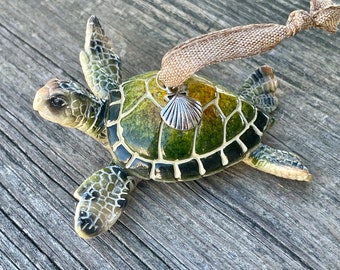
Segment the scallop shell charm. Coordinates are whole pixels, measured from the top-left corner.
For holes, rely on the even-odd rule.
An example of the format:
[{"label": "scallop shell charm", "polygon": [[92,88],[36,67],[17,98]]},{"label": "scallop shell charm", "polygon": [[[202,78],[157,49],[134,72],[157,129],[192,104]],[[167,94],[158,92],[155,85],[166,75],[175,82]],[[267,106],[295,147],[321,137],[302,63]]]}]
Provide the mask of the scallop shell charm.
[{"label": "scallop shell charm", "polygon": [[180,130],[189,130],[197,126],[200,122],[202,118],[202,107],[199,101],[189,97],[186,95],[181,93],[177,93],[174,95],[169,97],[169,101],[165,107],[161,111],[161,116],[165,123],[171,127]]}]

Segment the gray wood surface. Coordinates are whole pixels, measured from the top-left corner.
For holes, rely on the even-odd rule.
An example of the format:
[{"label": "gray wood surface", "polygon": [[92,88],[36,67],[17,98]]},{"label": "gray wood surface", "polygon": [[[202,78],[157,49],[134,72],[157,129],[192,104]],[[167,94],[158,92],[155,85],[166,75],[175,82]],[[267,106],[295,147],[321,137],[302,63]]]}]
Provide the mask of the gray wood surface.
[{"label": "gray wood surface", "polygon": [[72,79],[85,84],[77,56],[83,45],[86,20],[95,13],[101,20],[118,53],[122,56],[124,78],[158,68],[163,54],[181,41],[211,31],[239,25],[274,22],[284,24],[290,12],[296,9],[309,9],[309,1],[286,0],[256,1],[217,0],[169,1],[112,0],[76,1],[0,0],[0,154],[0,269],[340,269],[339,210],[340,94],[339,90],[340,76],[339,59],[340,34],[333,35],[314,29],[287,40],[274,50],[261,56],[215,65],[204,69],[201,73],[232,89],[237,89],[243,81],[258,65],[269,64],[275,69],[280,85],[279,96],[281,104],[275,114],[276,124],[264,138],[265,142],[275,147],[298,153],[314,175],[313,183],[303,183],[284,180],[260,172],[241,164],[202,180],[177,184],[165,184],[146,180],[137,187],[124,214],[110,231],[93,240],[87,241],[80,239],[73,230],[73,214],[76,202],[72,194],[83,179],[108,162],[110,157],[99,144],[77,131],[65,129],[42,119],[32,110],[32,101],[36,90],[52,77]]}]

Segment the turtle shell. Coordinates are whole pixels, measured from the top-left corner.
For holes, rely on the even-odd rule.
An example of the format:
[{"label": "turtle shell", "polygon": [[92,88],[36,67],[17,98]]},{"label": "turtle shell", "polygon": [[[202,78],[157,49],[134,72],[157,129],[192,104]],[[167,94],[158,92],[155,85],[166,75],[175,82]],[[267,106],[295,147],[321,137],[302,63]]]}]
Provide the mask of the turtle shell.
[{"label": "turtle shell", "polygon": [[166,91],[158,86],[156,79],[157,72],[149,72],[132,78],[121,85],[119,92],[111,92],[107,121],[108,135],[114,161],[127,169],[131,174],[141,178],[169,182],[183,180],[191,180],[215,173],[243,159],[246,154],[260,143],[261,136],[270,124],[271,120],[270,116],[261,111],[252,104],[224,88],[196,75],[188,79],[184,84],[188,96],[197,100],[201,103],[203,110],[202,120],[195,128],[188,130],[177,130],[168,126],[161,118],[160,113],[166,104]]}]

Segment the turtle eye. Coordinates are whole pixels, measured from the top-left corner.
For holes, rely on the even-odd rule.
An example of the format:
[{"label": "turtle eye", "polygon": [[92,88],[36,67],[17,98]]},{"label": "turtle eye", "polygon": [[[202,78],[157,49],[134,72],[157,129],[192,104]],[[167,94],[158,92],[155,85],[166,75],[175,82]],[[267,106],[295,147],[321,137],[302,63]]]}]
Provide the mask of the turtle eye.
[{"label": "turtle eye", "polygon": [[52,107],[61,108],[67,105],[67,101],[64,96],[60,95],[55,95],[50,98],[50,103]]}]

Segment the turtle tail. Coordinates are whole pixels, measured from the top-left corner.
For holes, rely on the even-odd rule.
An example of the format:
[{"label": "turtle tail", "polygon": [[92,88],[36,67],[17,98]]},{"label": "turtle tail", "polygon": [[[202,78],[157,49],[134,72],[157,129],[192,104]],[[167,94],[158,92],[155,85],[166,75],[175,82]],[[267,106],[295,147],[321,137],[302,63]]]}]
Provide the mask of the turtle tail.
[{"label": "turtle tail", "polygon": [[252,74],[248,78],[244,83],[239,90],[239,95],[241,96],[265,112],[269,113],[273,111],[277,108],[278,104],[278,100],[276,96],[275,97],[275,92],[277,88],[278,83],[273,71],[270,66],[265,65],[260,67]]}]

